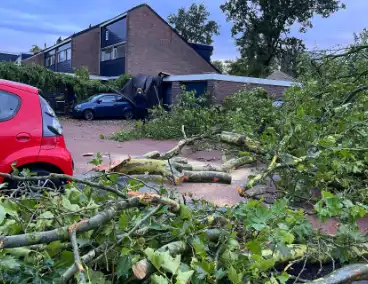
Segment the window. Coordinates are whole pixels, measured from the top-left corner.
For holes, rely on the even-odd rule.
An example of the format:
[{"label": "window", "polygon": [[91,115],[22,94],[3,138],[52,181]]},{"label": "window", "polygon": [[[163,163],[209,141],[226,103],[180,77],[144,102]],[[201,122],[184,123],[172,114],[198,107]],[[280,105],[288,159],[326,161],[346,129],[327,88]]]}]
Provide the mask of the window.
[{"label": "window", "polygon": [[116,59],[125,57],[125,45],[118,45],[120,46],[108,48],[104,50],[102,50],[101,55],[101,61],[115,60]]},{"label": "window", "polygon": [[114,102],[116,101],[116,97],[112,95],[108,95],[110,96],[104,96],[100,98],[101,102],[106,102],[104,103],[109,102]]},{"label": "window", "polygon": [[67,49],[66,52],[66,60],[71,60],[71,49]]},{"label": "window", "polygon": [[18,111],[20,106],[20,102],[21,102],[18,96],[0,90],[0,121],[6,121],[11,119],[15,116]]},{"label": "window", "polygon": [[58,53],[58,62],[62,62],[66,61],[66,51],[62,51]]},{"label": "window", "polygon": [[109,39],[109,32],[110,31],[106,30],[105,35],[105,40],[108,41]]},{"label": "window", "polygon": [[108,48],[110,49],[103,50],[101,54],[101,61],[105,61],[112,60],[113,50],[112,48]]},{"label": "window", "polygon": [[125,56],[125,45],[121,45],[119,46],[114,48],[114,59],[120,58],[124,58]]},{"label": "window", "polygon": [[51,56],[46,57],[45,61],[45,65],[48,67],[49,66],[51,66],[55,64],[55,55],[51,55]]}]

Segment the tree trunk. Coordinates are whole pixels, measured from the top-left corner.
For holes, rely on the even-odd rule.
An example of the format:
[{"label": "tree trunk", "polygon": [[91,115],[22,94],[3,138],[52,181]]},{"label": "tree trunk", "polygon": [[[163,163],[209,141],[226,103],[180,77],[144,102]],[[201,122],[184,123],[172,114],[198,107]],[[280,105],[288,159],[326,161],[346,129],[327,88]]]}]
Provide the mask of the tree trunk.
[{"label": "tree trunk", "polygon": [[261,146],[261,144],[257,141],[247,137],[245,135],[241,135],[234,133],[230,133],[226,132],[219,135],[220,136],[220,140],[223,142],[240,146],[243,146],[248,150],[255,153],[261,154],[265,153]]},{"label": "tree trunk", "polygon": [[368,264],[353,264],[341,268],[324,277],[320,278],[308,283],[319,284],[340,284],[351,283],[354,281],[364,280],[368,280]]},{"label": "tree trunk", "polygon": [[231,184],[232,179],[231,175],[223,172],[203,171],[183,171],[183,181],[188,182],[209,183],[218,183]]}]

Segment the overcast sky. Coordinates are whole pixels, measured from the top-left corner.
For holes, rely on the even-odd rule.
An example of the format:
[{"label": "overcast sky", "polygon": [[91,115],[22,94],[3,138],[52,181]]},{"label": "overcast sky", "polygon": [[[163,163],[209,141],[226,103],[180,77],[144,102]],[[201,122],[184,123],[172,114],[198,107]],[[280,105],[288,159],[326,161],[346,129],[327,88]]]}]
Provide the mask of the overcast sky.
[{"label": "overcast sky", "polygon": [[[91,24],[94,25],[111,18],[135,6],[144,3],[140,0],[0,0],[0,33],[1,37],[0,50],[17,52],[28,51],[34,43],[43,48],[45,42],[49,46],[53,44],[59,36],[65,37],[86,28]],[[368,27],[368,0],[343,0],[348,9],[340,11],[325,20],[317,16],[313,21],[313,28],[303,35],[299,35],[306,43],[309,48],[317,48],[322,49],[349,44],[352,40],[352,34],[360,32],[364,27]],[[226,18],[219,7],[226,0],[204,0],[200,1],[188,0],[146,0],[146,2],[165,19],[170,13],[174,13],[181,7],[188,7],[192,2],[203,3],[208,7],[212,18],[221,26],[221,35],[216,37],[214,43],[215,49],[213,59],[235,59],[238,53],[231,35],[231,23],[226,22]]]}]

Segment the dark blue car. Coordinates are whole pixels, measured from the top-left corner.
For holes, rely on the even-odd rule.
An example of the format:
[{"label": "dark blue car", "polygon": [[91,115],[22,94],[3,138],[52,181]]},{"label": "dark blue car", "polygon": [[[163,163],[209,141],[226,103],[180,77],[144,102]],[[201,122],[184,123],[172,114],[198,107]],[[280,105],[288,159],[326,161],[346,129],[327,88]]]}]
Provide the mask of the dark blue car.
[{"label": "dark blue car", "polygon": [[134,115],[133,109],[133,105],[125,98],[118,94],[109,94],[105,93],[103,94],[98,94],[89,98],[87,101],[82,102],[78,104],[73,107],[73,117],[78,118],[83,118],[87,120],[92,120],[95,118],[121,118],[132,119]]}]

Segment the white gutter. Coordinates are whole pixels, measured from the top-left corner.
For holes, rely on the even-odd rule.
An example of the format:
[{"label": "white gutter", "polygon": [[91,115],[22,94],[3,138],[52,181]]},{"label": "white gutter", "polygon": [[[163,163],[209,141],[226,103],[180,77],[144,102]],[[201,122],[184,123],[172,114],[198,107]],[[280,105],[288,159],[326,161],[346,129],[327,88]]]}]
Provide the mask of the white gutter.
[{"label": "white gutter", "polygon": [[223,81],[239,83],[250,84],[268,85],[288,87],[295,85],[300,85],[300,83],[296,82],[285,81],[277,80],[263,79],[251,77],[236,76],[219,74],[213,73],[206,74],[182,75],[173,75],[163,78],[164,82],[191,81],[206,81],[210,80],[219,81]]}]

